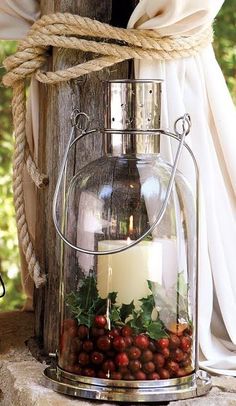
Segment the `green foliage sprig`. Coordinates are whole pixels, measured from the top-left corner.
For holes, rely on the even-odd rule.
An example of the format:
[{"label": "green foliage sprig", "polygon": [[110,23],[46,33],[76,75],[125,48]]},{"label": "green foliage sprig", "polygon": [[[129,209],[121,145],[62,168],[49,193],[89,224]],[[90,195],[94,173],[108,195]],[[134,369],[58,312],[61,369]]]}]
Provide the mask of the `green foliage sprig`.
[{"label": "green foliage sprig", "polygon": [[[164,326],[161,320],[157,318],[153,320],[152,316],[155,306],[153,295],[151,294],[144,298],[140,299],[141,307],[136,310],[133,300],[130,304],[116,305],[117,292],[110,293],[107,298],[103,299],[99,296],[98,290],[96,284],[96,280],[92,274],[84,279],[78,292],[72,292],[66,296],[66,303],[69,308],[71,313],[77,320],[79,324],[83,324],[90,328],[93,324],[94,317],[101,314],[103,315],[108,313],[110,321],[112,326],[122,326],[126,324],[132,327],[135,333],[135,334],[144,333],[148,333],[151,338],[158,339],[167,336]],[[151,288],[151,283],[148,281],[149,288]]]}]

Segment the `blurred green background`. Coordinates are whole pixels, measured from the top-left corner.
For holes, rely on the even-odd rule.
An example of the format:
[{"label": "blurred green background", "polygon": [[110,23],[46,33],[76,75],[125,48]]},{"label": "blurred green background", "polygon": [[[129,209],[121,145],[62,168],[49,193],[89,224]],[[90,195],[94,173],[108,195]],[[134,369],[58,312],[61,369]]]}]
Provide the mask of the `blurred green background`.
[{"label": "blurred green background", "polygon": [[[1,86],[0,93],[0,271],[5,281],[7,294],[3,299],[0,299],[0,311],[21,308],[24,301],[24,296],[22,292],[20,275],[19,270],[19,258],[17,248],[17,240],[12,193],[12,164],[13,142],[12,133],[11,110],[11,90]],[[230,91],[235,102],[236,102],[236,49],[235,45],[236,35],[236,13],[235,0],[226,0],[214,24],[215,36],[214,46],[218,61],[222,69]],[[5,71],[2,67],[2,62],[5,57],[13,53],[16,49],[16,42],[12,41],[0,41],[0,80]]]}]

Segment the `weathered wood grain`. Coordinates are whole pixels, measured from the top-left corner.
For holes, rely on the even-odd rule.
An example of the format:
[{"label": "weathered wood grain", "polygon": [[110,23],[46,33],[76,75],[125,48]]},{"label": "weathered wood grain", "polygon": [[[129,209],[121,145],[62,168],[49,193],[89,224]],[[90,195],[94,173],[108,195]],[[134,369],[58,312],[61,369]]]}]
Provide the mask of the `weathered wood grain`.
[{"label": "weathered wood grain", "polygon": [[[129,73],[129,61],[95,74],[89,75],[81,80],[50,86],[40,85],[40,129],[39,152],[39,166],[41,170],[49,175],[49,186],[43,191],[38,191],[37,210],[38,215],[37,220],[36,242],[37,254],[41,265],[46,271],[48,276],[47,285],[43,289],[35,291],[35,313],[36,335],[42,337],[46,351],[55,351],[58,345],[59,317],[59,307],[58,303],[60,271],[60,242],[56,235],[52,220],[52,200],[59,168],[70,131],[70,114],[73,107],[77,107],[93,117],[93,126],[99,126],[103,123],[101,80],[126,77]],[[41,6],[42,14],[47,14],[55,12],[68,12],[75,13],[119,26],[126,26],[129,16],[137,1],[131,0],[79,0],[75,1],[63,0],[41,0]],[[72,175],[75,170],[101,154],[102,144],[98,137],[89,137],[76,153],[76,163],[71,159],[68,168],[68,174]],[[56,70],[77,64],[81,61],[88,60],[91,55],[71,50],[58,49],[53,51],[48,63],[48,68]]]}]

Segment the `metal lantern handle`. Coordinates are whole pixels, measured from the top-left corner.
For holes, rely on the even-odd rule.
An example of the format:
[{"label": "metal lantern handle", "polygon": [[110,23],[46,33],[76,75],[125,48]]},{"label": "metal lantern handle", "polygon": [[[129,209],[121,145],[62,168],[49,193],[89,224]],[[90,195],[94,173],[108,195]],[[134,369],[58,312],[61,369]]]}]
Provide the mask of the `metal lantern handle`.
[{"label": "metal lantern handle", "polygon": [[[64,235],[60,229],[57,219],[57,212],[56,212],[58,196],[64,173],[66,169],[69,151],[72,146],[86,135],[96,132],[98,130],[96,129],[89,130],[90,120],[86,114],[76,109],[71,113],[72,129],[60,170],[58,179],[55,190],[53,201],[53,221],[57,232],[64,242],[73,249],[82,253],[94,255],[107,255],[122,252],[136,245],[149,235],[161,221],[165,213],[168,202],[173,188],[176,172],[183,147],[186,147],[190,154],[194,162],[196,172],[198,178],[197,166],[195,158],[191,150],[185,142],[185,137],[189,134],[191,125],[190,115],[186,114],[176,120],[174,127],[175,134],[162,130],[158,130],[158,133],[171,137],[177,140],[179,144],[176,154],[164,201],[154,222],[144,234],[136,240],[131,242],[129,245],[109,251],[95,251],[89,250],[73,245]],[[74,139],[75,129],[79,129],[81,131],[80,135],[75,138]],[[180,123],[182,126],[182,131],[177,130]],[[81,120],[85,120],[85,124],[81,125]]]},{"label": "metal lantern handle", "polygon": [[0,273],[0,283],[2,291],[0,294],[0,298],[4,297],[6,292],[4,282],[2,277]]}]

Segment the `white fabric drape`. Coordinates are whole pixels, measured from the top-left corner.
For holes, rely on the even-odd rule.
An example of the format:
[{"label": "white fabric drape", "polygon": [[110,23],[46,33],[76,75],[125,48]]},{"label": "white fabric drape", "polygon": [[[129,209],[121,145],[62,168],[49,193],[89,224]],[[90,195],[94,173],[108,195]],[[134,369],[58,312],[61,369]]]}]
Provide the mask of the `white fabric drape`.
[{"label": "white fabric drape", "polygon": [[[178,60],[163,62],[136,61],[136,76],[140,78],[164,79],[162,127],[172,129],[174,121],[186,111],[192,116],[192,130],[188,141],[197,159],[200,170],[202,187],[201,200],[201,237],[200,284],[199,323],[201,351],[206,360],[201,363],[205,368],[219,368],[215,371],[236,375],[236,324],[234,319],[236,312],[236,258],[235,251],[236,231],[235,218],[236,150],[234,146],[234,136],[236,120],[234,107],[215,57],[211,45],[196,56]],[[129,27],[148,29],[155,29],[162,35],[191,34],[203,29],[207,25],[212,22],[222,4],[223,0],[145,0],[141,0],[130,18]],[[21,39],[32,23],[39,15],[38,2],[33,0],[1,0],[0,5],[0,39]],[[32,107],[32,130],[27,133],[32,146],[36,147],[38,138],[37,85],[35,82],[31,99],[34,103]],[[161,149],[170,160],[176,148],[171,142],[164,140]],[[28,215],[31,220],[31,230],[33,233],[35,216],[32,203],[32,195],[26,199]],[[191,181],[191,169],[187,163],[182,165],[182,169]],[[25,187],[32,191],[32,187],[26,180]]]},{"label": "white fabric drape", "polygon": [[[235,211],[236,165],[235,133],[236,123],[235,110],[220,69],[215,59],[213,48],[209,46],[194,57],[162,62],[135,61],[135,73],[137,78],[148,79],[164,79],[162,119],[162,127],[173,130],[173,124],[177,118],[187,112],[190,114],[192,122],[191,132],[187,141],[195,154],[199,166],[201,181],[201,206],[200,219],[201,227],[200,250],[199,313],[199,334],[202,359],[201,365],[217,372],[236,375],[236,326],[235,322],[236,302],[236,261],[235,248],[236,234]],[[189,0],[141,0],[131,16],[128,26],[140,29],[155,29],[162,35],[188,35],[202,30],[212,22],[223,2],[222,0],[200,0],[196,2]],[[171,161],[176,149],[175,143],[165,139],[162,142],[162,153]],[[187,160],[182,163],[181,171],[192,181],[192,169]]]}]

